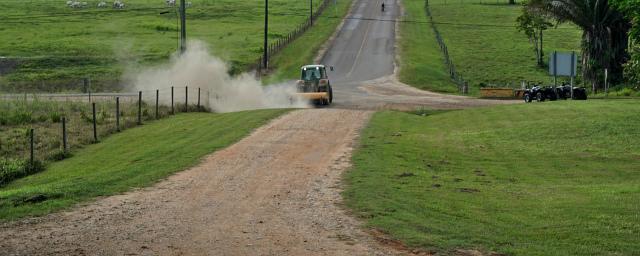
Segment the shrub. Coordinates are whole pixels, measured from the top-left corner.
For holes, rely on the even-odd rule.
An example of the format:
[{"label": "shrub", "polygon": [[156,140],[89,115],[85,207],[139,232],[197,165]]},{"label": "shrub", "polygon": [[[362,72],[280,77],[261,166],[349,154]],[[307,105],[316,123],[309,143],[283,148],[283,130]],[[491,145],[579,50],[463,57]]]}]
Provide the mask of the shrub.
[{"label": "shrub", "polygon": [[18,160],[4,159],[0,159],[0,186],[3,186],[15,180],[44,170],[44,164],[37,160],[32,164],[27,160]]},{"label": "shrub", "polygon": [[62,117],[61,113],[57,111],[53,111],[49,113],[51,121],[55,123],[57,123],[61,121]]},{"label": "shrub", "polygon": [[50,118],[46,115],[40,115],[36,118],[37,122],[45,122]]},{"label": "shrub", "polygon": [[618,95],[625,96],[630,96],[634,94],[634,91],[630,88],[624,88],[620,91],[619,91]]},{"label": "shrub", "polygon": [[57,150],[53,152],[47,157],[48,160],[53,161],[58,161],[71,157],[71,153],[63,151],[64,150]]},{"label": "shrub", "polygon": [[12,112],[12,113],[9,117],[8,124],[15,124],[13,125],[22,124],[26,124],[34,122],[32,112],[28,111],[18,110],[16,110]]}]

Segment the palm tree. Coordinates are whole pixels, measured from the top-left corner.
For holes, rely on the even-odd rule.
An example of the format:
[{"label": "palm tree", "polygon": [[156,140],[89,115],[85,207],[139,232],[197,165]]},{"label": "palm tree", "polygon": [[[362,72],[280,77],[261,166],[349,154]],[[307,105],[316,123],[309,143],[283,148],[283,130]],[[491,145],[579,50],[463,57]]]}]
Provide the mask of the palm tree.
[{"label": "palm tree", "polygon": [[582,70],[583,78],[591,83],[594,90],[603,85],[603,69],[608,69],[611,83],[621,83],[623,70],[622,66],[629,57],[626,51],[628,39],[627,34],[630,28],[630,22],[614,6],[610,5],[608,0],[530,0],[529,7],[538,9],[547,13],[559,23],[571,22],[583,30],[581,46],[582,50]]}]

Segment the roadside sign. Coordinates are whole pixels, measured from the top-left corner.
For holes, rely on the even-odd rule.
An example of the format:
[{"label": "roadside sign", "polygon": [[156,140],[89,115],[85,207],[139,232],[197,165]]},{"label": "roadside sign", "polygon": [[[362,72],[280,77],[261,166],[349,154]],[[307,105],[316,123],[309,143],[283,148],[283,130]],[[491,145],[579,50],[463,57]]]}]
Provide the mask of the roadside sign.
[{"label": "roadside sign", "polygon": [[557,76],[567,76],[571,78],[570,84],[571,92],[571,98],[574,99],[574,79],[577,73],[577,56],[575,52],[565,53],[559,53],[555,51],[550,57],[549,66],[549,74],[554,77],[554,91],[557,85]]},{"label": "roadside sign", "polygon": [[577,72],[577,57],[575,52],[563,53],[558,52],[554,52],[550,57],[549,66],[549,74],[553,76],[561,76],[574,77]]}]

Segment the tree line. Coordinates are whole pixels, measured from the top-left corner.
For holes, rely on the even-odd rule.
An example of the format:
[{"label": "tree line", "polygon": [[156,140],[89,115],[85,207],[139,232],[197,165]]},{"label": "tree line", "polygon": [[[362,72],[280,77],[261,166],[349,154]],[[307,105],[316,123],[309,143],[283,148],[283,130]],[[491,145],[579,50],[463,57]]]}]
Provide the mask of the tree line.
[{"label": "tree line", "polygon": [[582,30],[581,50],[582,60],[582,76],[584,80],[592,85],[595,90],[603,87],[605,78],[603,70],[607,69],[609,74],[608,78],[610,83],[615,84],[628,83],[637,86],[640,82],[640,29],[638,25],[640,14],[640,0],[530,0],[523,4],[522,14],[516,20],[519,30],[525,33],[533,44],[538,65],[544,66],[543,37],[543,31],[557,24],[566,23],[572,23]]}]

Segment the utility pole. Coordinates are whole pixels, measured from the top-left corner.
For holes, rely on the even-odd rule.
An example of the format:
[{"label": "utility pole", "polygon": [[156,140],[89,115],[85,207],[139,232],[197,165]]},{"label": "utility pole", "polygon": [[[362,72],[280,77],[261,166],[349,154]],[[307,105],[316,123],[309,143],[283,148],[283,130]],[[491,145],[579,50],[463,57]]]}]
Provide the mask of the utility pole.
[{"label": "utility pole", "polygon": [[264,36],[263,55],[263,61],[262,65],[265,70],[268,66],[268,34],[268,0],[265,0],[265,13],[264,32]]},{"label": "utility pole", "polygon": [[185,52],[186,50],[186,11],[185,0],[180,0],[180,20],[181,24],[180,43],[180,50],[181,54]]}]

